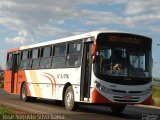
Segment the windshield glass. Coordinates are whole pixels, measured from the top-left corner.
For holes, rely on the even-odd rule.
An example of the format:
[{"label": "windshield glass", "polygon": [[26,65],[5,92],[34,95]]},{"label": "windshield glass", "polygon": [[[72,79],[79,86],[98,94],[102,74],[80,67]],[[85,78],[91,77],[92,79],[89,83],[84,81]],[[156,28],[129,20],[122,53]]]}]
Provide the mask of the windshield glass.
[{"label": "windshield glass", "polygon": [[99,46],[96,53],[96,57],[95,64],[96,72],[101,75],[114,76],[134,77],[145,78],[151,76],[150,74],[149,63],[149,58],[150,54],[149,50],[147,50],[139,46],[140,47],[135,46],[131,47],[112,46],[112,47],[103,46]]}]

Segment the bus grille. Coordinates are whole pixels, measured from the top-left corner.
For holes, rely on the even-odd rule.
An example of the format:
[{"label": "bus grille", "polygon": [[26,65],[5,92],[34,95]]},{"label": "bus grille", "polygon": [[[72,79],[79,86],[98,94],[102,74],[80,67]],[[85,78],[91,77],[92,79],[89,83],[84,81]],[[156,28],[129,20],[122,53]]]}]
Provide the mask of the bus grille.
[{"label": "bus grille", "polygon": [[140,96],[144,94],[143,91],[130,91],[116,90],[110,89],[111,94],[118,95],[122,95],[123,96],[127,95],[136,96]]},{"label": "bus grille", "polygon": [[140,97],[127,96],[113,96],[115,102],[128,102],[133,103],[134,102],[138,102],[139,98]]}]

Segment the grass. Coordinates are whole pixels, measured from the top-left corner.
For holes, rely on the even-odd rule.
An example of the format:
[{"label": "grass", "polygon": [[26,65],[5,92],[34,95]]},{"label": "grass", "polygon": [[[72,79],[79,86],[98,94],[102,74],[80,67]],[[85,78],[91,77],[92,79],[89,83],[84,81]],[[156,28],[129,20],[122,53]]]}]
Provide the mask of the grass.
[{"label": "grass", "polygon": [[158,85],[153,85],[152,88],[152,93],[153,105],[158,106],[160,107],[160,85],[156,84]]},{"label": "grass", "polygon": [[4,81],[0,81],[0,88],[3,88],[4,86]]},{"label": "grass", "polygon": [[[20,110],[14,109],[9,107],[3,106],[5,105],[0,105],[0,120],[24,120],[23,118],[24,117],[22,117],[18,115],[22,115],[22,116],[26,114]],[[25,120],[31,120],[32,119],[28,119],[26,118]],[[20,113],[22,114],[17,114],[17,111]]]},{"label": "grass", "polygon": [[0,105],[0,118],[1,120],[5,119],[9,120],[7,119],[13,119],[11,118],[15,119],[13,118],[15,115],[15,113],[9,108],[2,105]]}]

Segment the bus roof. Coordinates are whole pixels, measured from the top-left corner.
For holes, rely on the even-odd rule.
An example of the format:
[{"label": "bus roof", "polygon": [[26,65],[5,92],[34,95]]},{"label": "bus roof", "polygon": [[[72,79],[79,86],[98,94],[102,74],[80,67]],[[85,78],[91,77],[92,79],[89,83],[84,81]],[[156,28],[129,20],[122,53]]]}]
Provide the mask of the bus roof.
[{"label": "bus roof", "polygon": [[[90,37],[95,37],[93,38],[97,39],[97,35],[100,33],[121,33],[125,34],[138,35],[138,34],[129,33],[125,32],[111,31],[92,31],[94,32],[90,32],[78,35],[73,36],[60,39],[53,40],[45,42],[35,44],[31,45],[24,46],[20,47],[20,50],[28,49],[33,48],[44,46],[50,45],[53,44],[65,42],[70,41],[79,40],[77,39],[82,39]],[[145,37],[144,35],[143,37]]]},{"label": "bus roof", "polygon": [[97,34],[102,33],[99,31],[93,31],[95,32],[91,32],[83,34],[73,36],[59,39],[49,41],[35,44],[31,45],[24,46],[20,47],[21,50],[26,49],[38,47],[45,46],[52,44],[60,43],[69,41],[81,39],[89,37],[95,37],[96,39]]}]

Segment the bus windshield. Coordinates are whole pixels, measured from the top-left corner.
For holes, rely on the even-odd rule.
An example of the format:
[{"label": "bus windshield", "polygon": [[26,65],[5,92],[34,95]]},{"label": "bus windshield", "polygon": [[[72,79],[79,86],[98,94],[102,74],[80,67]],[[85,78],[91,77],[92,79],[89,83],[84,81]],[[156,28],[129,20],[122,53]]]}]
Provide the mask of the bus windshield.
[{"label": "bus windshield", "polygon": [[140,49],[130,48],[121,48],[119,47],[109,48],[101,46],[97,52],[96,55],[96,63],[99,68],[97,69],[99,73],[103,75],[114,76],[118,76],[135,77],[149,77],[149,51],[143,50],[139,48]]},{"label": "bus windshield", "polygon": [[[151,73],[150,62],[151,53],[149,45],[142,44],[142,46],[140,42],[130,42],[131,41],[131,39],[127,39],[124,43],[120,43],[120,38],[118,42],[113,41],[115,42],[114,43],[103,39],[100,43],[100,39],[98,42],[96,55],[94,67],[96,72],[96,74],[110,76],[119,76],[123,77],[140,78],[146,78],[151,77]],[[130,43],[127,43],[126,42],[127,40],[129,41]]]}]

